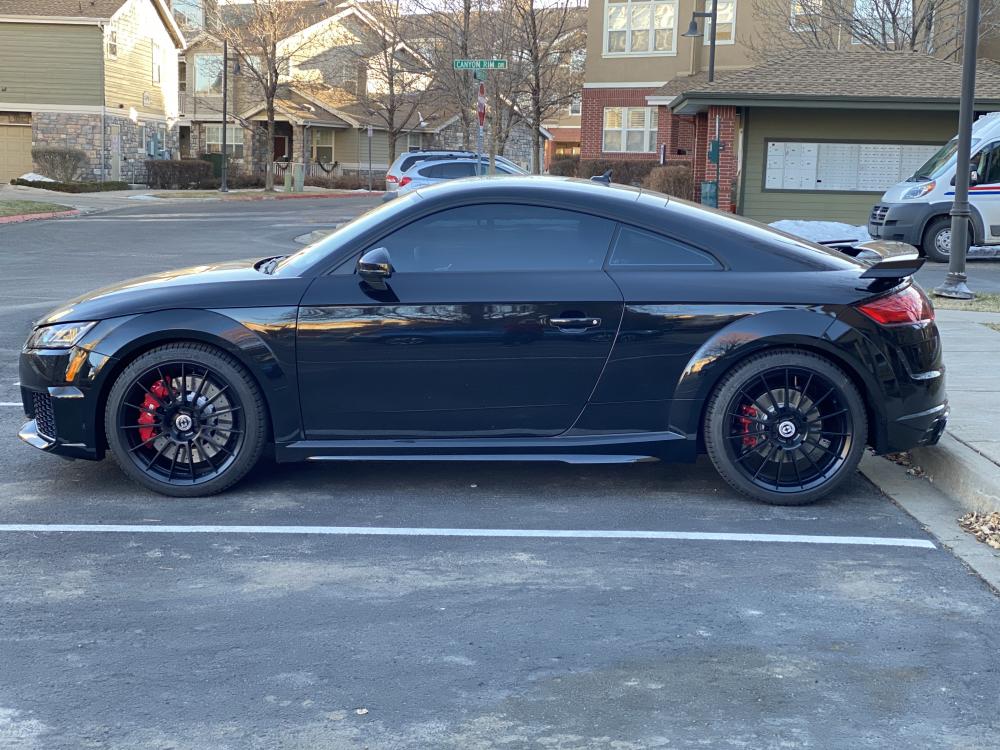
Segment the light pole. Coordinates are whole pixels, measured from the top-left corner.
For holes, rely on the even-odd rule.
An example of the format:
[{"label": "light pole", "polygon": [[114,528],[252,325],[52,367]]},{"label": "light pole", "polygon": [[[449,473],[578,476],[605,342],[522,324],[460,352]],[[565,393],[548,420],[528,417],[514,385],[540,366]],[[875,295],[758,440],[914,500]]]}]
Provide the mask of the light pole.
[{"label": "light pole", "polygon": [[[228,39],[223,39],[223,86],[222,96],[223,100],[222,109],[222,152],[220,192],[229,192],[227,181],[228,177],[228,153],[227,149],[228,113],[228,67]],[[234,63],[233,74],[239,76],[240,70],[238,56]]]},{"label": "light pole", "polygon": [[971,214],[968,197],[970,180],[971,135],[974,110],[976,64],[980,0],[967,0],[964,36],[962,87],[960,103],[958,140],[957,147],[954,202],[951,211],[951,236],[948,273],[943,283],[932,291],[937,296],[959,299],[972,299],[976,295],[967,287],[966,259],[969,242],[968,232]]},{"label": "light pole", "polygon": [[682,36],[692,38],[700,38],[705,34],[699,30],[697,20],[699,18],[711,19],[711,29],[709,37],[709,53],[708,80],[710,83],[714,81],[717,38],[717,10],[718,0],[712,0],[712,6],[710,11],[694,11],[687,31],[682,34]]}]

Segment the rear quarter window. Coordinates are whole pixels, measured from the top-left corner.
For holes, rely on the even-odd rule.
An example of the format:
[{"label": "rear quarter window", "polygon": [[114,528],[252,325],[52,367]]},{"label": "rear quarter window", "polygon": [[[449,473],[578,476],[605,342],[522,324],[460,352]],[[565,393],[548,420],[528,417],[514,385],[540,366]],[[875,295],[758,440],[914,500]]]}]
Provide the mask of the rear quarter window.
[{"label": "rear quarter window", "polygon": [[650,232],[626,226],[621,226],[609,263],[610,267],[618,269],[632,267],[701,270],[721,269],[721,266],[715,258],[708,253],[680,241]]}]

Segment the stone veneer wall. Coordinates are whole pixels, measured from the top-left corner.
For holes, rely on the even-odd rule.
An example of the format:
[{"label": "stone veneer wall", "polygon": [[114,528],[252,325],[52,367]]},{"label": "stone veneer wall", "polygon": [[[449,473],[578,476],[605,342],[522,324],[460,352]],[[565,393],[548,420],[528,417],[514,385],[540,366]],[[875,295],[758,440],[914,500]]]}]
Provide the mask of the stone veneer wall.
[{"label": "stone veneer wall", "polygon": [[[137,123],[124,116],[104,115],[104,141],[101,137],[101,114],[92,114],[36,112],[32,114],[32,144],[78,148],[88,155],[88,168],[83,176],[83,180],[101,180],[103,155],[106,179],[111,179],[111,138],[113,125],[118,125],[121,139],[121,178],[128,182],[141,183],[146,179],[145,168],[146,155],[144,126],[149,126],[153,130],[164,121],[140,119]],[[166,148],[169,156],[176,157],[179,150],[179,130],[176,126],[166,128]]]}]

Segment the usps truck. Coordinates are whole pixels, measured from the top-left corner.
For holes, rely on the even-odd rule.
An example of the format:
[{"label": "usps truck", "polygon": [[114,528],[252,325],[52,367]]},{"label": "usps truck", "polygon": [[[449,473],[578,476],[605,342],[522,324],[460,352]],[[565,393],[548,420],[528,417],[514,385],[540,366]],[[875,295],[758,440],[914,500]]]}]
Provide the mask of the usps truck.
[{"label": "usps truck", "polygon": [[[873,238],[902,241],[918,247],[931,261],[948,262],[951,246],[951,221],[949,213],[954,199],[957,143],[957,136],[943,146],[910,177],[888,189],[873,208],[869,220],[869,231]],[[1000,245],[1000,111],[977,118],[973,126],[971,151],[970,200],[972,215],[969,236],[973,245]]]}]

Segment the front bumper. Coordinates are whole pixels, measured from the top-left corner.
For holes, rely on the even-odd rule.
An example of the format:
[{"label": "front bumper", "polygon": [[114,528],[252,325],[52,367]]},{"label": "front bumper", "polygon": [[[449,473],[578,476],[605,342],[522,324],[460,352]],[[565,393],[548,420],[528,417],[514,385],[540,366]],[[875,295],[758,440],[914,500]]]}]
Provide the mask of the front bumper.
[{"label": "front bumper", "polygon": [[923,240],[923,232],[929,220],[935,216],[941,215],[941,207],[927,203],[916,202],[912,203],[881,203],[874,206],[869,217],[868,228],[869,234],[876,239],[898,241],[919,247]]},{"label": "front bumper", "polygon": [[101,382],[113,359],[81,348],[76,347],[66,350],[33,350],[21,352],[19,374],[22,402],[28,421],[19,432],[19,437],[33,447],[64,457],[96,460],[103,457],[104,447],[100,432],[99,405]]}]

